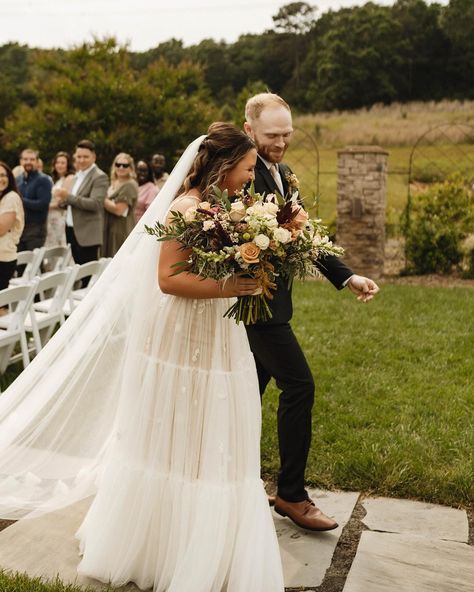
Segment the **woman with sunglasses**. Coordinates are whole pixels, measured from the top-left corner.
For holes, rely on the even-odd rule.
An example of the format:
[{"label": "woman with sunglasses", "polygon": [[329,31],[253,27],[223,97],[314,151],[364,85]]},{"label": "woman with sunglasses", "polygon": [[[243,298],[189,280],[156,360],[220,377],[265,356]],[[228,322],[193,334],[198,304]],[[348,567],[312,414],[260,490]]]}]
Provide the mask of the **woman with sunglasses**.
[{"label": "woman with sunglasses", "polygon": [[115,158],[111,170],[111,183],[104,201],[105,214],[104,219],[104,240],[101,254],[106,257],[113,257],[119,249],[135,225],[134,208],[138,195],[138,188],[133,158],[129,154],[119,153]]}]

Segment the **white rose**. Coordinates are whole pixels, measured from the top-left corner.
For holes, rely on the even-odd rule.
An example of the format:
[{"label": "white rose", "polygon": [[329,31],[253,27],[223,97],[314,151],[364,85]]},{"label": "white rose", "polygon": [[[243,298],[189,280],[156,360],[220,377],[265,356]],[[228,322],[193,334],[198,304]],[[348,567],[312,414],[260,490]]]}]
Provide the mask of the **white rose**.
[{"label": "white rose", "polygon": [[266,214],[265,213],[265,208],[264,204],[258,202],[248,209],[248,214],[253,214],[257,216]]},{"label": "white rose", "polygon": [[215,223],[211,220],[207,220],[203,222],[203,230],[206,231],[213,229],[215,227]]},{"label": "white rose", "polygon": [[244,204],[240,201],[236,201],[231,204],[231,210],[229,214],[230,219],[234,222],[238,222],[240,221],[245,217],[246,213],[246,209]]},{"label": "white rose", "polygon": [[268,228],[275,228],[278,226],[278,222],[275,216],[270,218],[265,220],[265,226]]},{"label": "white rose", "polygon": [[270,243],[270,239],[265,235],[264,234],[260,234],[255,237],[254,241],[257,246],[261,249],[263,250],[267,249]]},{"label": "white rose", "polygon": [[279,209],[279,206],[276,204],[272,202],[266,202],[265,205],[265,209],[267,213],[271,214],[276,215]]},{"label": "white rose", "polygon": [[273,238],[277,241],[283,244],[287,243],[291,240],[292,236],[290,232],[287,229],[279,227],[280,228],[276,228],[273,232]]},{"label": "white rose", "polygon": [[209,202],[205,201],[204,201],[200,203],[199,206],[200,209],[209,210],[211,208],[211,204]]},{"label": "white rose", "polygon": [[186,222],[190,222],[194,221],[196,217],[197,209],[196,207],[190,207],[185,211],[184,218]]}]

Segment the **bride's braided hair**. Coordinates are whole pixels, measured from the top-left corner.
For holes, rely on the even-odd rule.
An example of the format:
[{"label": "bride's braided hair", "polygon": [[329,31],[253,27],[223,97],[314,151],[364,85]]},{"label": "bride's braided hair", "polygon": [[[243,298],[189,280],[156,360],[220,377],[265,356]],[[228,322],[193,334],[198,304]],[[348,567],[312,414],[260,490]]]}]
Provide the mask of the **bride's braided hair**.
[{"label": "bride's braided hair", "polygon": [[203,200],[208,200],[212,192],[212,187],[219,184],[224,180],[226,173],[236,165],[256,144],[242,131],[233,125],[222,122],[215,122],[209,127],[207,137],[203,140],[190,172],[184,182],[184,191],[188,192],[191,188],[196,188],[200,191]]}]

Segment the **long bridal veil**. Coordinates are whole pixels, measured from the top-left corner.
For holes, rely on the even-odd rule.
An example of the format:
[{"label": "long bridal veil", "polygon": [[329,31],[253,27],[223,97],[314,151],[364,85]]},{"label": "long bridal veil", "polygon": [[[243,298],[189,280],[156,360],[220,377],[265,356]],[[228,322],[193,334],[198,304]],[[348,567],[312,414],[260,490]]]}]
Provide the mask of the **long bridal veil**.
[{"label": "long bridal veil", "polygon": [[147,318],[153,302],[162,296],[157,285],[157,262],[160,244],[144,232],[144,224],[153,225],[157,219],[163,220],[172,201],[176,196],[190,168],[204,135],[188,146],[160,193],[97,282],[68,320],[9,388],[0,397],[0,517],[11,519],[36,516],[73,503],[94,493],[97,476],[107,445],[114,436],[114,425],[121,399],[124,395],[133,396],[134,388],[138,393],[142,379],[136,353],[146,355],[146,334],[152,319]]}]

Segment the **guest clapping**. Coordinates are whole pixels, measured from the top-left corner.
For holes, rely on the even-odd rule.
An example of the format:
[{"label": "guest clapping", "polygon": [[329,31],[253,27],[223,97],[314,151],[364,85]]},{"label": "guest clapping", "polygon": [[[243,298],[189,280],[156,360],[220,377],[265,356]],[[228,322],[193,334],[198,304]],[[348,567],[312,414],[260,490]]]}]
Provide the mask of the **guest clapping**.
[{"label": "guest clapping", "polygon": [[67,208],[66,215],[66,239],[71,246],[74,262],[81,264],[97,259],[99,247],[102,243],[103,235],[103,202],[106,194],[108,183],[108,176],[96,166],[95,144],[89,140],[85,139],[77,143],[74,155],[74,164],[77,171],[71,189],[60,188],[55,191],[55,196],[61,207]]},{"label": "guest clapping", "polygon": [[145,160],[138,160],[136,167],[136,174],[138,185],[138,197],[134,213],[136,222],[138,222],[157,195],[159,190],[155,184],[151,167]]},{"label": "guest clapping", "polygon": [[104,222],[104,230],[103,255],[107,257],[113,257],[119,249],[135,225],[134,209],[138,195],[138,188],[133,158],[125,153],[120,153],[115,158],[111,170],[111,183],[104,202],[105,215]]},{"label": "guest clapping", "polygon": [[[7,288],[10,280],[16,268],[17,250],[17,246],[24,227],[24,214],[22,200],[18,192],[12,171],[6,163],[0,161],[0,290]],[[0,316],[2,313],[2,309],[0,309]]]},{"label": "guest clapping", "polygon": [[74,169],[71,157],[67,152],[60,151],[54,156],[51,167],[51,174],[53,182],[52,197],[49,207],[47,230],[47,236],[45,246],[48,247],[62,246],[66,245],[66,233],[65,229],[66,223],[66,210],[60,207],[56,194],[56,189],[63,188],[69,192],[72,188],[74,173]]}]

